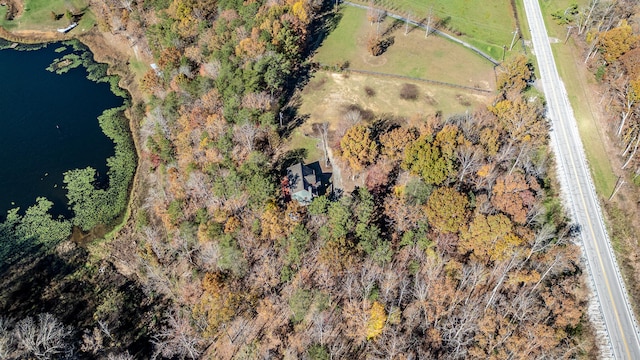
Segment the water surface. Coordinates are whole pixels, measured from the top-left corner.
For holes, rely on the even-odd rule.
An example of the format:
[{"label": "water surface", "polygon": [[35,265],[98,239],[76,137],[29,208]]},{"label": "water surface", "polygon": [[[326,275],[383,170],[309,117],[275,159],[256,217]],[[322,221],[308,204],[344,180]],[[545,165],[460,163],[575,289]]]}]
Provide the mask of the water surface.
[{"label": "water surface", "polygon": [[23,211],[35,202],[36,197],[43,196],[54,202],[53,214],[70,216],[62,180],[64,172],[75,168],[94,167],[103,176],[107,173],[106,159],[114,154],[114,143],[102,133],[97,118],[104,110],[122,105],[124,100],[110,92],[108,83],[96,83],[86,79],[87,72],[82,66],[60,75],[45,70],[56,59],[71,51],[71,49],[61,53],[53,51],[63,45],[50,43],[46,48],[33,51],[0,50],[0,218],[4,217],[8,209],[18,207]]}]

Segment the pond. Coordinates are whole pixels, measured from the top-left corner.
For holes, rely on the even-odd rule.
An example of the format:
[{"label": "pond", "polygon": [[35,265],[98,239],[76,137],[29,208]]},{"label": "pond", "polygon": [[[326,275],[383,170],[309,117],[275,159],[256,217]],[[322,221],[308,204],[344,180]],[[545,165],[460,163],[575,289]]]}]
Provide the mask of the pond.
[{"label": "pond", "polygon": [[96,118],[105,110],[123,105],[124,99],[113,94],[108,83],[97,83],[87,79],[86,69],[81,66],[59,75],[46,69],[54,60],[74,51],[71,47],[58,44],[50,44],[43,48],[30,51],[20,51],[12,49],[0,50],[0,220],[10,208],[20,207],[22,211],[34,204],[37,197],[45,197],[54,202],[51,214],[71,217],[63,182],[63,173],[69,170],[90,166],[96,169],[101,179],[106,179],[107,166],[106,159],[114,154],[114,143],[104,135]]}]

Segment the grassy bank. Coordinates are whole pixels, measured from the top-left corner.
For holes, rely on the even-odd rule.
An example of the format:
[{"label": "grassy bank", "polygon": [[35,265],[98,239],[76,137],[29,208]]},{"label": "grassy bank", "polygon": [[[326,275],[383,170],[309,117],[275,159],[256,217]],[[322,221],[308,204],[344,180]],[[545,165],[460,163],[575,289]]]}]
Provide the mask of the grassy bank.
[{"label": "grassy bank", "polygon": [[6,20],[5,15],[7,10],[6,7],[0,7],[0,26],[11,31],[49,31],[68,26],[73,20],[66,15],[68,13],[79,18],[78,27],[79,31],[85,31],[90,29],[96,24],[95,17],[88,9],[89,4],[89,0],[25,0],[21,14],[13,20]]},{"label": "grassy bank", "polygon": [[[461,35],[463,39],[489,54],[496,59],[502,58],[502,46],[510,44],[516,24],[509,0],[491,0],[483,1],[481,5],[476,2],[463,0],[449,0],[445,1],[429,0],[382,0],[375,2],[380,6],[389,10],[407,15],[417,20],[426,19],[430,13],[445,23],[446,27]],[[364,4],[369,4],[361,0],[356,2]]]},{"label": "grassy bank", "polygon": [[[609,197],[615,185],[617,178],[614,173],[609,157],[604,146],[605,141],[604,132],[597,121],[591,97],[588,93],[590,86],[594,85],[595,81],[594,77],[578,64],[581,57],[571,39],[565,44],[567,28],[554,22],[549,14],[565,9],[575,2],[570,0],[560,0],[552,3],[548,2],[541,2],[546,21],[546,25],[550,36],[561,41],[552,45],[552,47],[560,75],[563,80],[574,111],[581,137],[591,170],[596,190],[601,197]],[[579,1],[580,6],[586,1]]]}]

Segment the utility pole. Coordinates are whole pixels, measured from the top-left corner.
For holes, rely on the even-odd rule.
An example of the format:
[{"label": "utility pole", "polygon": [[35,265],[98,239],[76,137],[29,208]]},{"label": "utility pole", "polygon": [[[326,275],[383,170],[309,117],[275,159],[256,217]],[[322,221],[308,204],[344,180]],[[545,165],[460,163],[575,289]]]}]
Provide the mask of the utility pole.
[{"label": "utility pole", "polygon": [[509,51],[511,51],[514,44],[517,36],[519,32],[519,30],[517,27],[513,33],[514,36],[513,36],[511,44],[509,48]]},{"label": "utility pole", "polygon": [[404,35],[406,36],[408,34],[409,30],[409,21],[412,16],[411,12],[408,12],[406,16],[405,25],[405,31]]},{"label": "utility pole", "polygon": [[427,24],[426,29],[425,38],[428,37],[429,33],[431,29],[431,26],[433,14],[433,8],[431,7],[428,14],[427,19]]},{"label": "utility pole", "polygon": [[625,182],[622,178],[622,176],[619,176],[615,187],[613,192],[609,198],[608,200],[611,201],[612,199],[615,195],[620,189],[624,184]]},{"label": "utility pole", "polygon": [[564,42],[566,44],[569,38],[571,31],[573,27],[573,25],[572,27],[571,25],[567,27],[567,33],[566,38]]}]

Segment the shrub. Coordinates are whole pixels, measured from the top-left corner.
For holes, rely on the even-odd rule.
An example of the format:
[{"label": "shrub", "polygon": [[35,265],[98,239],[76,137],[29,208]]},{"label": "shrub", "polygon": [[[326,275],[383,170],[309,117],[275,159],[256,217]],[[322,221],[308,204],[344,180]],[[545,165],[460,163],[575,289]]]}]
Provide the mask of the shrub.
[{"label": "shrub", "polygon": [[413,84],[406,83],[401,86],[400,95],[399,93],[401,99],[413,101],[417,99],[419,95],[419,91],[417,86]]},{"label": "shrub", "polygon": [[374,35],[373,34],[368,37],[367,42],[367,49],[369,50],[370,54],[374,56],[378,56],[382,54],[383,53],[383,49],[381,41],[379,37],[380,36]]},{"label": "shrub", "polygon": [[366,96],[372,98],[370,97],[374,97],[376,94],[375,90],[372,88],[368,86],[365,86],[364,89]]}]

